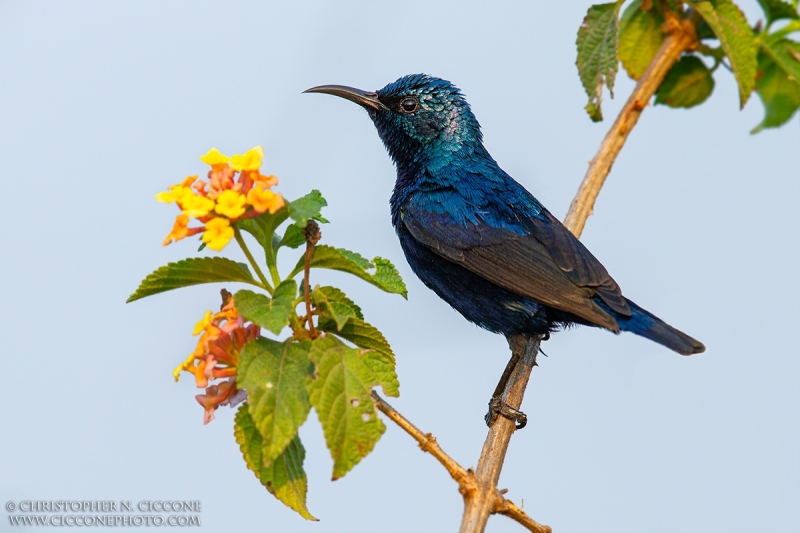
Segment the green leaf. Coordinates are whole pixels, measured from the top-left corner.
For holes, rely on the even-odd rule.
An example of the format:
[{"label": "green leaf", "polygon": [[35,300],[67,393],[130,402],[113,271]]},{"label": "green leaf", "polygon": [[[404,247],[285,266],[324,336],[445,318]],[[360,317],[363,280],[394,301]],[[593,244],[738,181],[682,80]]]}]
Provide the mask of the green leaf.
[{"label": "green leaf", "polygon": [[630,77],[637,80],[641,77],[659,49],[664,39],[664,35],[661,29],[664,19],[660,11],[652,8],[646,11],[641,8],[641,0],[634,0],[626,9],[621,18],[618,51],[620,61]]},{"label": "green leaf", "polygon": [[[313,268],[326,268],[350,273],[390,293],[400,294],[407,299],[407,289],[398,272],[390,261],[377,257],[371,262],[354,252],[325,245],[318,245],[314,249],[310,265]],[[304,270],[304,257],[301,257],[289,278],[292,278]],[[367,271],[373,268],[377,269],[373,275]]]},{"label": "green leaf", "polygon": [[698,57],[691,55],[685,55],[672,67],[656,93],[656,104],[662,104],[675,108],[690,108],[702,103],[709,97],[713,90],[714,84],[710,69]]},{"label": "green leaf", "polygon": [[327,206],[327,201],[324,199],[319,191],[315,189],[311,191],[308,195],[302,197],[289,203],[288,207],[289,215],[295,222],[301,228],[305,226],[309,219],[313,218],[317,220],[324,221],[320,214],[322,207]]},{"label": "green leaf", "polygon": [[757,91],[765,108],[765,116],[761,123],[752,130],[752,135],[766,128],[776,128],[788,122],[800,107],[800,82],[790,79],[787,73],[780,65],[776,63],[770,55],[762,51],[758,57],[758,61],[760,76],[757,82]]},{"label": "green leaf", "polygon": [[324,296],[328,301],[335,302],[340,302],[345,304],[354,310],[357,318],[363,320],[364,318],[361,308],[345,295],[345,293],[339,289],[331,286],[325,286],[321,287],[317,286],[314,291]]},{"label": "green leaf", "polygon": [[305,457],[305,450],[299,438],[295,437],[270,467],[264,466],[261,457],[263,445],[263,438],[258,431],[245,403],[238,410],[235,419],[234,434],[248,468],[254,472],[256,476],[269,492],[288,507],[299,513],[304,519],[317,521],[317,519],[310,514],[306,506],[307,490],[307,478],[303,468],[303,464]]},{"label": "green leaf", "polygon": [[150,274],[142,281],[134,293],[128,298],[127,303],[159,293],[183,287],[206,283],[219,282],[241,282],[259,286],[261,285],[255,281],[246,265],[221,257],[206,257],[202,258],[189,258],[161,267]]},{"label": "green leaf", "polygon": [[688,2],[691,6],[699,12],[715,34],[728,58],[739,88],[740,105],[743,109],[755,85],[757,45],[752,31],[744,15],[738,6],[730,0],[712,0],[701,2]]},{"label": "green leaf", "polygon": [[333,319],[337,326],[337,330],[340,330],[350,318],[358,318],[355,309],[347,303],[341,301],[329,300],[325,294],[317,286],[311,293],[310,298],[315,307],[326,317]]},{"label": "green leaf", "polygon": [[[790,80],[800,82],[800,43],[786,38],[772,38],[771,36],[763,42],[762,51],[770,56],[770,57],[786,74]],[[759,64],[759,71],[761,69]]]},{"label": "green leaf", "polygon": [[394,265],[387,259],[376,257],[372,260],[376,266],[376,270],[373,276],[373,280],[384,290],[391,293],[400,294],[407,299],[407,289],[399,273]]},{"label": "green leaf", "polygon": [[240,290],[234,295],[235,306],[244,318],[259,326],[267,329],[276,335],[280,333],[283,328],[288,325],[290,316],[294,308],[294,301],[297,296],[297,283],[293,280],[287,280],[277,286],[271,298],[265,295],[247,290]]},{"label": "green leaf", "polygon": [[373,268],[374,266],[371,262],[361,255],[356,252],[353,252],[342,248],[338,248],[337,251],[350,262],[355,263],[359,267],[364,270]]},{"label": "green leaf", "polygon": [[782,19],[800,19],[800,14],[798,14],[797,8],[788,3],[781,0],[758,0],[766,16],[768,28],[773,22]]},{"label": "green leaf", "polygon": [[399,396],[399,383],[395,369],[395,357],[388,342],[379,330],[362,319],[351,318],[340,329],[335,321],[330,318],[322,316],[319,321],[318,329],[334,334],[351,342],[361,348],[372,350],[369,354],[368,360],[375,365],[373,369],[385,394],[395,397]]},{"label": "green leaf", "polygon": [[302,231],[302,228],[294,224],[288,226],[285,233],[282,238],[275,247],[275,249],[285,246],[293,249],[305,244],[305,237]]},{"label": "green leaf", "polygon": [[273,240],[276,229],[289,217],[289,209],[285,206],[273,214],[266,212],[256,217],[249,219],[241,220],[236,223],[237,227],[251,234],[264,249],[268,250],[272,248]]},{"label": "green leaf", "polygon": [[784,37],[796,32],[800,32],[800,20],[792,20],[786,24],[779,29],[771,33],[769,36],[770,39],[776,39]]},{"label": "green leaf", "polygon": [[243,348],[237,368],[237,386],[246,389],[250,414],[263,438],[261,462],[268,468],[297,435],[299,427],[305,422],[311,407],[305,383],[313,374],[313,366],[307,357],[311,346],[311,341],[295,342],[291,341],[279,342],[262,337],[249,342]]},{"label": "green leaf", "polygon": [[602,113],[600,108],[602,97],[602,87],[606,84],[613,99],[613,88],[618,67],[617,51],[618,31],[617,16],[623,0],[619,0],[611,3],[594,5],[589,8],[586,16],[578,31],[577,42],[577,65],[580,78],[589,99],[586,109],[593,121],[602,121]]},{"label": "green leaf", "polygon": [[308,384],[311,401],[318,415],[328,448],[334,461],[332,480],[342,477],[370,452],[385,430],[385,426],[378,416],[370,395],[371,389],[379,383],[362,350],[350,348],[331,336],[315,339],[309,356],[316,366],[317,377]]}]

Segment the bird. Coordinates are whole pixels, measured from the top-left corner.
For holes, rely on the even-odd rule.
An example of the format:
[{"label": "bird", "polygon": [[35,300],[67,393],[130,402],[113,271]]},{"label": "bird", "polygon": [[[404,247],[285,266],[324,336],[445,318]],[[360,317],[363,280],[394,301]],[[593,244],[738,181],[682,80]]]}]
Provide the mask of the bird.
[{"label": "bird", "polygon": [[593,254],[527,190],[503,170],[484,147],[481,128],[461,90],[448,81],[424,74],[411,74],[372,92],[341,85],[324,85],[307,89],[307,93],[325,93],[346,99],[365,108],[395,166],[397,175],[390,201],[392,223],[410,267],[420,280],[466,319],[484,329],[510,337],[517,335],[548,337],[552,333],[574,325],[599,327],[615,333],[624,331],[639,335],[684,355],[704,352],[704,344],[676,329],[624,296],[619,286]]}]

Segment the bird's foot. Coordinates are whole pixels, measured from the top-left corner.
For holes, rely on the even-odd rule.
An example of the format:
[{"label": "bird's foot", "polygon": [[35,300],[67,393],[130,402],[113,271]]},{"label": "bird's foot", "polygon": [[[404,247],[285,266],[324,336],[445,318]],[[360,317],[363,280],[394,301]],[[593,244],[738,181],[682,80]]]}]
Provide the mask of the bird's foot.
[{"label": "bird's foot", "polygon": [[[541,343],[550,339],[550,333],[549,331],[542,336]],[[540,353],[546,357],[550,357],[541,349],[541,345],[539,348],[539,353]],[[534,360],[534,366],[535,364],[537,366],[535,362]]]},{"label": "bird's foot", "polygon": [[519,430],[525,427],[527,423],[527,416],[521,411],[513,408],[504,403],[499,397],[493,397],[489,403],[489,409],[485,417],[486,424],[490,427],[494,424],[498,416],[502,416],[514,422],[517,430]]}]

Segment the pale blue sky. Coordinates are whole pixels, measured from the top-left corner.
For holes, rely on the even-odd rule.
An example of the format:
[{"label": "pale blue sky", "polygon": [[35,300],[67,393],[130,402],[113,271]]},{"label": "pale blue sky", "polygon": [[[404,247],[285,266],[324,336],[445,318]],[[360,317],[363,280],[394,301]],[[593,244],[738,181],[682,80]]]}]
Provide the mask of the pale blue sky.
[{"label": "pale blue sky", "polygon": [[[392,424],[374,452],[342,480],[329,482],[332,465],[314,414],[301,432],[307,451],[310,509],[322,522],[309,524],[271,497],[246,468],[232,436],[232,410],[223,407],[205,428],[190,379],[173,384],[171,370],[193,349],[192,327],[206,309],[217,307],[219,286],[199,286],[124,305],[143,276],[167,262],[195,255],[194,241],[160,247],[175,215],[174,207],[156,203],[153,195],[188,175],[205,171],[197,158],[213,145],[230,154],[263,144],[266,170],[281,177],[280,190],[290,199],[319,187],[329,201],[322,241],[393,260],[409,284],[408,302],[338,273],[320,274],[316,281],[336,283],[363,306],[367,319],[383,330],[397,353],[402,396],[392,403],[465,466],[475,465],[486,431],[481,417],[508,355],[504,339],[470,325],[422,285],[408,269],[390,223],[388,203],[395,172],[366,114],[344,99],[300,93],[313,85],[338,83],[374,90],[407,73],[424,72],[451,80],[463,89],[483,127],[487,147],[501,166],[562,218],[604,133],[633,85],[620,75],[615,100],[603,103],[608,123],[592,124],[582,110],[586,99],[574,69],[575,33],[590,2],[184,2],[4,1],[0,4],[0,148],[6,194],[1,211],[0,320],[4,340],[0,472],[0,501],[33,499],[202,500],[203,531],[346,532],[454,531],[461,517],[461,499],[448,475]],[[783,129],[748,135],[763,115],[757,96],[740,113],[732,76],[720,70],[712,99],[696,110],[647,109],[610,175],[582,239],[634,301],[707,344],[707,353],[686,359],[642,338],[583,328],[554,335],[532,378],[523,408],[531,421],[513,440],[500,485],[534,517],[560,533],[796,531],[800,516],[800,356],[797,346],[800,288],[800,186],[798,117]],[[494,517],[487,532],[521,531],[510,519]],[[752,22],[760,13],[754,1],[742,3]]]}]

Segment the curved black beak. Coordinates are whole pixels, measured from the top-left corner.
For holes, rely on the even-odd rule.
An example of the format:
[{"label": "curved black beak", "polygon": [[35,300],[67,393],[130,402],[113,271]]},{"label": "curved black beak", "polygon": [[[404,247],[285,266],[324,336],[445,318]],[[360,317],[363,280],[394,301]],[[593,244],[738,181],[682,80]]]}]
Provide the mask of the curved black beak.
[{"label": "curved black beak", "polygon": [[370,108],[376,110],[389,110],[384,104],[378,100],[377,94],[373,92],[368,92],[358,89],[341,85],[323,85],[308,89],[303,93],[323,93],[338,96],[358,104],[366,108]]}]

